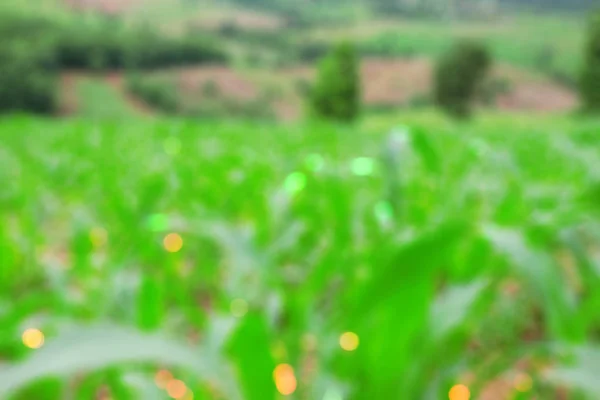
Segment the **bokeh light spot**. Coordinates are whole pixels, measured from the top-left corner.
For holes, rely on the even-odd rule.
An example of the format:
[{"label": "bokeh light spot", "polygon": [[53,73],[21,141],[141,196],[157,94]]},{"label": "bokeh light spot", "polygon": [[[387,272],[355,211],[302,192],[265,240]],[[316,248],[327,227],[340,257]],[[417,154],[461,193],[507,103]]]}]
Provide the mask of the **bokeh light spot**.
[{"label": "bokeh light spot", "polygon": [[303,190],[306,185],[306,179],[305,175],[299,172],[294,172],[285,179],[284,186],[285,191],[292,195],[293,195]]},{"label": "bokeh light spot", "polygon": [[380,201],[375,205],[374,210],[374,214],[377,220],[381,223],[385,223],[390,221],[393,219],[394,213],[392,206],[389,202],[385,201]]},{"label": "bokeh light spot", "polygon": [[533,386],[533,381],[531,377],[527,374],[524,373],[520,373],[515,377],[514,382],[514,386],[517,391],[522,392],[527,392],[531,390]]},{"label": "bokeh light spot", "polygon": [[290,395],[294,393],[296,389],[297,385],[297,381],[294,372],[293,368],[288,364],[279,364],[275,369],[273,373],[273,377],[276,385],[277,390],[283,395]]},{"label": "bokeh light spot", "polygon": [[458,384],[454,386],[453,386],[449,392],[449,399],[452,400],[469,400],[470,398],[470,391],[467,386],[466,386],[462,384]]},{"label": "bokeh light spot", "polygon": [[165,237],[163,241],[164,248],[169,252],[174,253],[180,251],[183,246],[183,240],[180,235],[179,235],[175,233],[171,233],[166,236]]},{"label": "bokeh light spot", "polygon": [[359,345],[359,338],[357,334],[352,332],[345,332],[347,333],[343,333],[340,337],[339,343],[341,348],[346,351],[353,351],[357,349]]},{"label": "bokeh light spot", "polygon": [[375,170],[376,166],[375,162],[372,158],[364,157],[360,157],[354,159],[351,164],[351,169],[354,174],[358,176],[368,176],[373,174]]},{"label": "bokeh light spot", "polygon": [[159,232],[164,231],[168,228],[169,220],[167,216],[163,214],[152,214],[147,218],[146,223],[148,229],[154,232]]},{"label": "bokeh light spot", "polygon": [[23,344],[27,347],[33,349],[38,349],[42,347],[44,343],[45,339],[44,334],[40,330],[36,329],[28,329],[23,332],[22,337]]},{"label": "bokeh light spot", "polygon": [[92,244],[94,248],[99,248],[103,246],[107,243],[108,239],[108,234],[106,230],[100,227],[92,228],[89,234],[90,241]]},{"label": "bokeh light spot", "polygon": [[242,299],[236,299],[232,301],[230,306],[230,310],[233,316],[237,318],[241,318],[242,317],[247,313],[248,309],[248,305],[246,301]]},{"label": "bokeh light spot", "polygon": [[173,380],[173,376],[171,372],[167,370],[162,369],[157,372],[154,379],[156,386],[162,389],[165,389],[170,381]]},{"label": "bokeh light spot", "polygon": [[182,399],[186,394],[188,390],[184,382],[180,380],[171,380],[167,383],[166,388],[167,394],[174,399]]}]

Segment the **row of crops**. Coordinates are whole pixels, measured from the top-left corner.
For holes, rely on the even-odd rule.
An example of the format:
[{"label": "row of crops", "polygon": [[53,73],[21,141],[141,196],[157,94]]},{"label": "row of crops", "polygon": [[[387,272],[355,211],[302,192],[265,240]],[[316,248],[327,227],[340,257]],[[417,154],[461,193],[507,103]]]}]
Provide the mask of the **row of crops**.
[{"label": "row of crops", "polygon": [[489,393],[516,399],[595,399],[600,392],[595,374],[600,364],[600,225],[596,217],[600,200],[600,125],[593,121],[482,118],[469,125],[428,117],[373,121],[352,127],[310,123],[293,126],[237,122],[131,121],[126,124],[7,118],[0,125],[0,397],[11,399],[251,399],[443,399],[491,398]]}]

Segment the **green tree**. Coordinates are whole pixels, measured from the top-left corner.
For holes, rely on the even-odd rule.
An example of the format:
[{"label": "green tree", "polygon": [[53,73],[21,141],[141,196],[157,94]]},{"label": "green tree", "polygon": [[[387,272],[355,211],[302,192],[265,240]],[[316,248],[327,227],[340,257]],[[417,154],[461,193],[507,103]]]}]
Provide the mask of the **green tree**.
[{"label": "green tree", "polygon": [[12,38],[4,38],[0,46],[0,112],[27,111],[41,113],[49,113],[55,110],[56,104],[55,96],[57,80],[57,74],[51,48],[47,46],[42,46]]},{"label": "green tree", "polygon": [[360,107],[360,88],[359,63],[354,47],[346,42],[334,48],[321,62],[317,79],[310,96],[312,113],[323,118],[345,121],[352,121],[358,116]]},{"label": "green tree", "polygon": [[477,91],[484,79],[491,65],[491,57],[485,47],[478,43],[470,41],[461,41],[442,57],[436,66],[434,96],[436,104],[450,114],[457,117],[468,117],[471,113]]},{"label": "green tree", "polygon": [[580,93],[583,104],[585,110],[593,112],[600,113],[600,10],[592,16],[589,24],[587,41],[585,49],[585,60],[580,82]]}]

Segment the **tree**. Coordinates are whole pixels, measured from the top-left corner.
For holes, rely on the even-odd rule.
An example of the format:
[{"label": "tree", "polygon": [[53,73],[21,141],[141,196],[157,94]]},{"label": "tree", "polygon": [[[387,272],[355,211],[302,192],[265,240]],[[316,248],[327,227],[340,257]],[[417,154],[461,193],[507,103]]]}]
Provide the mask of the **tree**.
[{"label": "tree", "polygon": [[312,112],[316,115],[324,118],[345,121],[352,121],[358,116],[360,107],[360,90],[359,63],[354,47],[346,42],[334,48],[321,62],[317,79],[310,96]]},{"label": "tree", "polygon": [[491,65],[491,57],[485,47],[478,43],[470,41],[462,41],[457,44],[445,55],[441,58],[436,67],[435,76],[434,98],[437,105],[452,115],[459,117],[466,117],[470,115],[473,102],[478,89],[483,81]]},{"label": "tree", "polygon": [[0,73],[0,113],[22,111],[42,113],[50,113],[56,109],[56,97],[57,71],[54,53],[54,31],[50,23],[44,19],[35,17],[23,18],[15,15],[0,18]]},{"label": "tree", "polygon": [[585,49],[585,60],[580,82],[580,94],[583,104],[584,110],[593,112],[600,113],[600,11],[593,15],[589,24],[587,41]]}]

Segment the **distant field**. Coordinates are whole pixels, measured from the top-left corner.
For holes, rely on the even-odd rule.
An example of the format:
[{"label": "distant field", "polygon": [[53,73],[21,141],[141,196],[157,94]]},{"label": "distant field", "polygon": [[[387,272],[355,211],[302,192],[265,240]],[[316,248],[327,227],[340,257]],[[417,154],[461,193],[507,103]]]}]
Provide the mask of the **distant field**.
[{"label": "distant field", "polygon": [[383,54],[396,55],[421,55],[438,56],[444,51],[458,38],[475,38],[483,41],[489,45],[497,60],[530,69],[544,71],[572,79],[577,76],[582,58],[583,38],[586,23],[583,19],[570,16],[561,17],[540,15],[526,15],[502,16],[498,21],[476,22],[421,22],[412,20],[398,21],[371,21],[343,28],[323,28],[307,33],[307,37],[313,40],[329,41],[352,40],[366,51]]},{"label": "distant field", "polygon": [[[276,117],[283,120],[296,120],[303,116],[306,99],[302,88],[312,83],[315,75],[315,68],[309,65],[284,68],[237,68],[210,66],[174,68],[142,74],[147,79],[161,79],[166,82],[170,82],[169,87],[188,109],[212,102],[218,97],[249,105],[258,102],[262,109],[271,109]],[[372,57],[363,59],[361,70],[362,98],[366,110],[379,109],[419,108],[432,107],[430,93],[432,88],[431,61],[426,58],[383,58]],[[541,113],[569,113],[577,110],[578,100],[574,92],[553,82],[550,78],[505,64],[496,66],[490,76],[491,82],[499,82],[506,87],[505,92],[499,92],[488,107],[507,111]],[[108,103],[114,112],[113,104],[121,103],[137,112],[151,114],[157,111],[144,104],[144,100],[128,93],[123,73],[111,73],[102,78],[96,77],[96,85],[110,85],[103,92],[121,98]],[[66,115],[81,115],[84,106],[89,110],[84,113],[90,115],[90,106],[106,107],[105,94],[97,93],[98,100],[83,98],[84,92],[72,93],[73,81],[62,79],[62,96],[71,98],[64,108]],[[99,110],[99,115],[106,114],[106,110]],[[206,92],[209,86],[215,89]],[[79,76],[79,83],[84,76]],[[72,76],[66,72],[65,77]],[[231,110],[230,116],[236,114]]]}]

